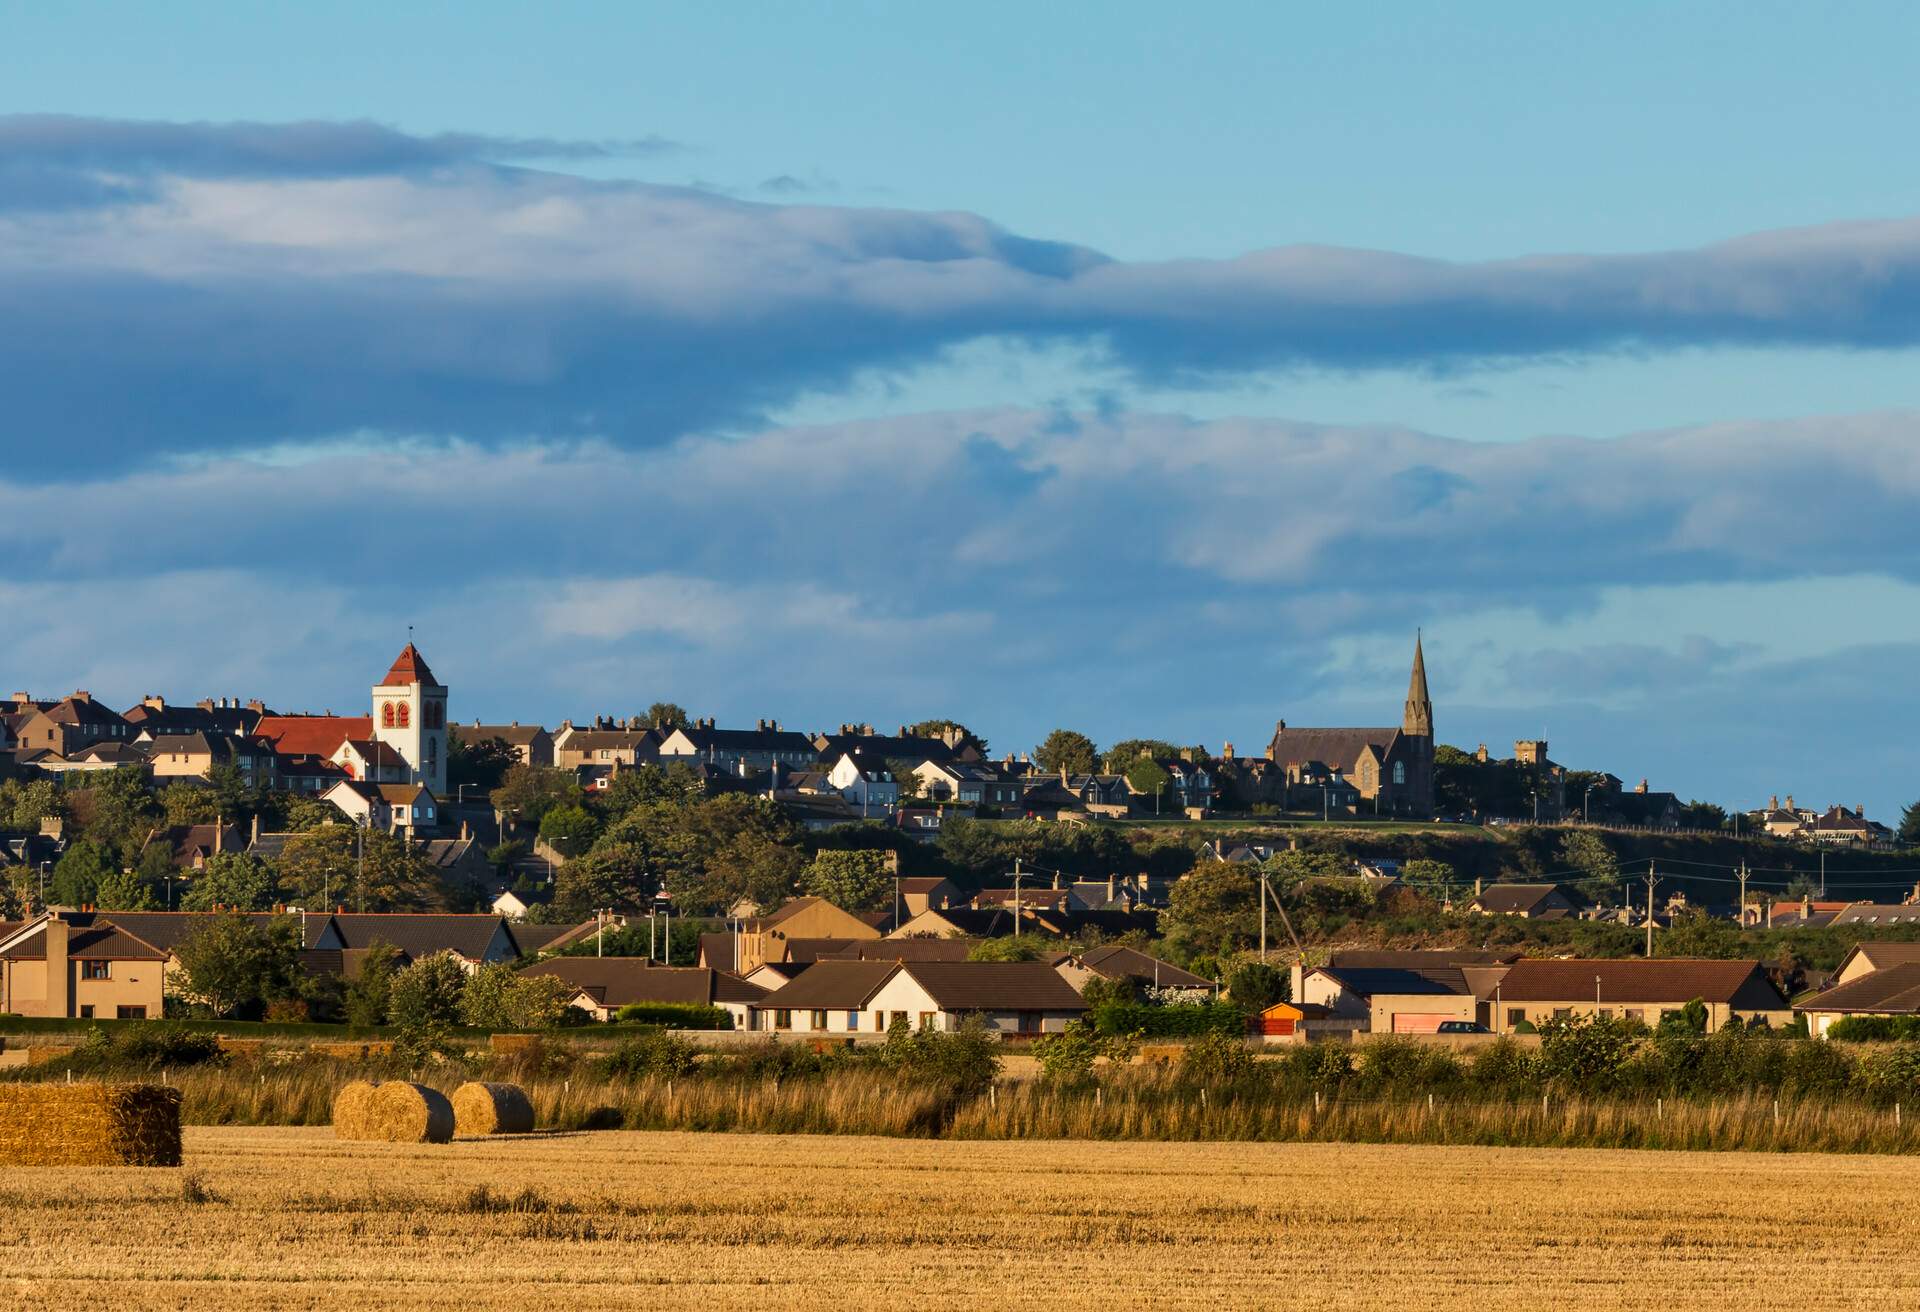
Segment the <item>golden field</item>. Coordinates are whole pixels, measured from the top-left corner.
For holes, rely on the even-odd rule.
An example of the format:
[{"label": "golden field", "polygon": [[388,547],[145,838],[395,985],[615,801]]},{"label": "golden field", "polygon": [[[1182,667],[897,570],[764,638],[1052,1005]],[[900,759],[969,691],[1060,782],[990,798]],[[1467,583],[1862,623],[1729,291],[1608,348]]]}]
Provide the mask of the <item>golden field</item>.
[{"label": "golden field", "polygon": [[326,1128],[188,1128],[185,1169],[34,1168],[0,1172],[0,1290],[20,1307],[589,1309],[593,1308],[1248,1307],[1339,1309],[1775,1308],[1920,1306],[1920,1270],[1910,1260],[1920,1229],[1920,1162],[1896,1157],[1692,1153],[1329,1144],[996,1141],[626,1132],[556,1134],[425,1146],[338,1142]]}]

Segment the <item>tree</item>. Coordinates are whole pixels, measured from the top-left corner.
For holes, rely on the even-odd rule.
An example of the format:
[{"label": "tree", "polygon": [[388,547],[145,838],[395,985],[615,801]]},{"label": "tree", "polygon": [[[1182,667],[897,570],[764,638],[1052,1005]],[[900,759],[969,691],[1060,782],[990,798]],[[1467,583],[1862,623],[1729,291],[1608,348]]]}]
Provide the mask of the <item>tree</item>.
[{"label": "tree", "polygon": [[1290,982],[1286,972],[1270,964],[1258,961],[1247,961],[1233,968],[1227,977],[1227,992],[1231,1001],[1249,1013],[1257,1013],[1278,1002],[1289,1000]]},{"label": "tree", "polygon": [[817,853],[802,879],[803,891],[854,913],[888,906],[892,895],[892,871],[885,853],[869,850],[826,850]]},{"label": "tree", "polygon": [[1125,772],[1128,785],[1137,795],[1154,799],[1157,808],[1160,803],[1160,799],[1171,782],[1171,775],[1152,758],[1143,756],[1134,762]]},{"label": "tree", "polygon": [[206,1005],[218,1017],[259,1010],[261,1004],[298,995],[301,932],[297,922],[282,917],[263,928],[237,914],[214,917],[189,933],[173,950],[180,966],[182,992]]},{"label": "tree", "polygon": [[242,911],[261,911],[272,905],[275,888],[271,871],[260,861],[244,853],[222,852],[209,857],[203,870],[196,875],[180,899],[180,909],[190,911],[205,911],[219,908]]},{"label": "tree", "polygon": [[0,828],[25,833],[38,833],[42,818],[64,816],[65,804],[56,781],[48,777],[25,781],[13,779],[0,780]]},{"label": "tree", "polygon": [[1730,959],[1743,955],[1742,932],[1733,922],[1709,916],[1701,908],[1689,908],[1675,916],[1670,925],[1657,939],[1662,955],[1668,957],[1690,957]]},{"label": "tree", "polygon": [[1618,877],[1618,862],[1606,841],[1599,834],[1585,830],[1576,830],[1567,834],[1559,845],[1557,856],[1562,865],[1580,873],[1583,879],[1597,883],[1613,883]]},{"label": "tree", "polygon": [[282,793],[274,796],[272,818],[280,831],[292,833],[308,832],[327,824],[338,823],[342,814],[332,803],[301,793]]},{"label": "tree", "polygon": [[595,850],[621,845],[631,847],[672,896],[677,910],[697,914],[723,911],[744,897],[771,907],[790,897],[806,861],[798,849],[800,832],[783,810],[762,797],[730,792],[687,805],[653,802],[640,804],[605,830]]},{"label": "tree", "polygon": [[90,839],[79,839],[69,845],[53,869],[48,892],[53,903],[71,908],[97,903],[100,884],[115,867],[104,844]]},{"label": "tree", "polygon": [[598,832],[599,825],[594,815],[581,805],[570,803],[550,808],[541,819],[539,829],[540,838],[563,856],[572,857],[585,852],[591,845]]},{"label": "tree", "polygon": [[596,908],[639,909],[651,901],[656,885],[647,870],[645,849],[632,844],[616,843],[602,846],[559,867],[555,875],[552,908],[559,917],[578,921],[591,914]]},{"label": "tree", "polygon": [[1027,934],[1018,938],[1007,936],[985,939],[973,945],[968,952],[968,961],[1011,962],[1036,960],[1041,956],[1043,945],[1035,935]]},{"label": "tree", "polygon": [[89,774],[86,787],[71,792],[68,805],[86,837],[115,850],[130,849],[143,839],[159,815],[146,788],[145,773],[141,768],[125,766]]},{"label": "tree", "polygon": [[907,736],[931,738],[953,736],[957,742],[971,742],[984,757],[988,751],[987,740],[974,733],[962,723],[956,720],[936,718],[919,721],[907,727]]},{"label": "tree", "polygon": [[1093,741],[1085,735],[1073,730],[1058,728],[1051,732],[1035,753],[1035,762],[1051,773],[1067,772],[1073,774],[1093,773],[1098,762],[1098,751]]},{"label": "tree", "polygon": [[1718,830],[1726,826],[1728,816],[1724,808],[1709,802],[1694,800],[1681,807],[1679,821],[1683,828],[1706,830]]},{"label": "tree", "polygon": [[1125,774],[1137,762],[1143,758],[1161,757],[1168,758],[1179,756],[1181,748],[1165,740],[1149,739],[1127,739],[1116,743],[1108,749],[1104,761],[1104,772],[1110,774]]},{"label": "tree", "polygon": [[706,796],[706,785],[699,775],[684,763],[674,762],[663,768],[649,764],[619,771],[598,801],[598,808],[604,815],[619,817],[645,802],[663,801],[681,805],[690,804]]},{"label": "tree", "polygon": [[902,757],[885,758],[885,765],[897,785],[899,801],[905,802],[922,798],[925,794],[925,784],[915,772],[922,762]]},{"label": "tree", "polygon": [[647,721],[653,728],[665,731],[686,727],[692,721],[689,713],[683,708],[675,703],[664,701],[657,701],[648,708],[645,717]]},{"label": "tree", "polygon": [[111,868],[100,878],[94,901],[100,909],[110,911],[141,911],[154,909],[154,900],[151,889],[136,870],[124,868]]},{"label": "tree", "polygon": [[341,823],[334,823],[288,838],[276,862],[282,895],[302,905],[319,909],[342,904],[355,911],[377,912],[426,909],[440,902],[437,873],[395,836]]},{"label": "tree", "polygon": [[519,974],[507,962],[482,964],[467,981],[459,997],[459,1016],[464,1025],[486,1029],[546,1029],[558,1023],[565,1012],[567,987],[558,977],[546,974]]},{"label": "tree", "polygon": [[347,985],[345,1007],[348,1023],[355,1026],[370,1027],[386,1023],[393,979],[397,973],[398,950],[384,941],[376,940],[368,945],[359,971]]},{"label": "tree", "polygon": [[1219,862],[1203,865],[1173,885],[1161,924],[1168,939],[1188,950],[1224,955],[1247,948],[1258,942],[1259,918],[1258,883],[1251,872],[1236,863]]},{"label": "tree", "polygon": [[448,729],[447,764],[448,787],[458,795],[463,785],[481,792],[490,793],[501,786],[507,773],[518,761],[515,749],[499,736],[467,738],[456,726]]},{"label": "tree", "polygon": [[579,804],[583,795],[573,771],[549,767],[516,764],[507,771],[500,786],[491,792],[490,800],[495,808],[513,817],[518,822],[537,826],[549,810],[556,807]]},{"label": "tree", "polygon": [[169,784],[159,792],[158,800],[163,812],[165,823],[171,827],[182,827],[200,824],[210,824],[220,818],[219,801],[211,791],[202,785],[181,780]]},{"label": "tree", "polygon": [[1424,858],[1416,858],[1403,863],[1400,869],[1400,877],[1406,885],[1436,902],[1445,901],[1456,878],[1453,867],[1442,861]]},{"label": "tree", "polygon": [[414,963],[393,976],[387,1012],[392,1023],[411,1028],[454,1024],[459,1020],[461,996],[467,981],[466,973],[451,953],[439,953]]},{"label": "tree", "polygon": [[1910,848],[1920,847],[1920,800],[1903,810],[1900,824],[1896,834],[1897,841],[1904,847]]},{"label": "tree", "polygon": [[245,822],[260,809],[263,794],[234,763],[215,763],[207,773],[207,789],[215,800],[217,815],[230,823]]}]

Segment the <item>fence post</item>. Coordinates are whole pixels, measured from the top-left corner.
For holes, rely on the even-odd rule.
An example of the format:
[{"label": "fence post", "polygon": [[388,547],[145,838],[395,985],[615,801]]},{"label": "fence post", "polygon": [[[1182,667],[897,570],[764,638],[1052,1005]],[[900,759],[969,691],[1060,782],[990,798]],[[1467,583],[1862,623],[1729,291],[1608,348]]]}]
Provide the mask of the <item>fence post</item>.
[{"label": "fence post", "polygon": [[1656,1107],[1657,1119],[1663,1121],[1664,1119],[1664,1098],[1656,1098]]},{"label": "fence post", "polygon": [[1548,1103],[1549,1095],[1543,1091],[1541,1102],[1542,1114],[1544,1120],[1548,1113]]},{"label": "fence post", "polygon": [[997,1083],[991,1083],[989,1087],[990,1107],[997,1108]]},{"label": "fence post", "polygon": [[1779,1121],[1779,1100],[1775,1098],[1772,1105],[1773,1109],[1773,1122],[1777,1125]]},{"label": "fence post", "polygon": [[1203,1086],[1200,1091],[1201,1101],[1203,1108],[1208,1106],[1208,1090]]},{"label": "fence post", "polygon": [[1901,1104],[1896,1102],[1894,1108],[1894,1117],[1897,1129],[1901,1124]]},{"label": "fence post", "polygon": [[1096,1107],[1102,1106],[1103,1101],[1103,1092],[1102,1087],[1096,1084],[1095,1091],[1095,1099]]},{"label": "fence post", "polygon": [[1322,1095],[1320,1090],[1316,1089],[1314,1092],[1314,1104],[1316,1116],[1322,1111]]}]

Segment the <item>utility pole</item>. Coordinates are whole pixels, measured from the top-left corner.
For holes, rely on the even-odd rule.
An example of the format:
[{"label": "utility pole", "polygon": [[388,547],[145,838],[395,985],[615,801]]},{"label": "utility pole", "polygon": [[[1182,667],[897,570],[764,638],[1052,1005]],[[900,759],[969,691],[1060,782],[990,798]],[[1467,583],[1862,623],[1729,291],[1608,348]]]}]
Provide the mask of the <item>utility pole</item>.
[{"label": "utility pole", "polygon": [[1650,959],[1653,953],[1654,909],[1654,892],[1657,879],[1654,861],[1650,860],[1648,873],[1645,878],[1647,891],[1646,926],[1646,939],[1645,956]]},{"label": "utility pole", "polygon": [[1014,876],[1013,935],[1017,942],[1020,935],[1020,917],[1021,909],[1020,886],[1022,875],[1020,858],[1016,857]]},{"label": "utility pole", "polygon": [[1260,959],[1263,964],[1267,962],[1268,957],[1267,938],[1267,875],[1262,869],[1258,876],[1260,888],[1258,893],[1260,910]]},{"label": "utility pole", "polygon": [[1820,897],[1823,902],[1827,898],[1826,853],[1824,849],[1820,853]]},{"label": "utility pole", "polygon": [[1747,884],[1749,876],[1747,862],[1743,859],[1739,868],[1738,876],[1740,887],[1738,922],[1743,928],[1745,923],[1747,900]]}]

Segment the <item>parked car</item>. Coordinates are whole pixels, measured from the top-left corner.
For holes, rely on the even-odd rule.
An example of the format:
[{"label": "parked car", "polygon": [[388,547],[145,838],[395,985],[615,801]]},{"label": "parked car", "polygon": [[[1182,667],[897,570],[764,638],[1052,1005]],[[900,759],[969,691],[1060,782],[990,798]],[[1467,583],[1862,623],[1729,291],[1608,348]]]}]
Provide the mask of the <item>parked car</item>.
[{"label": "parked car", "polygon": [[1461,1020],[1447,1020],[1440,1023],[1435,1032],[1441,1034],[1489,1034],[1490,1030],[1485,1026],[1477,1022]]}]

